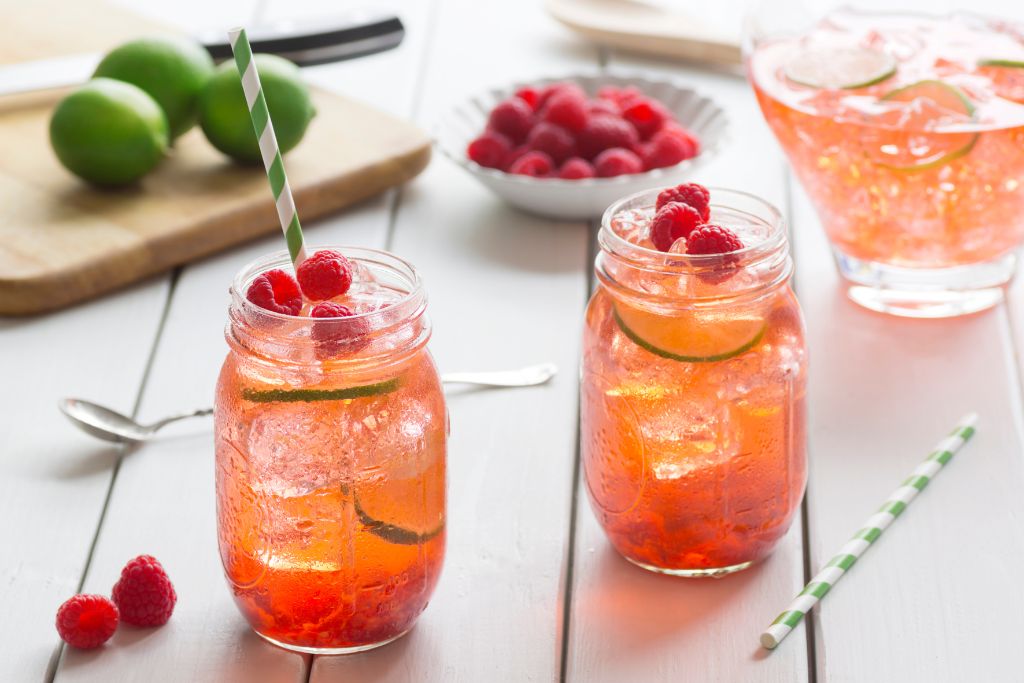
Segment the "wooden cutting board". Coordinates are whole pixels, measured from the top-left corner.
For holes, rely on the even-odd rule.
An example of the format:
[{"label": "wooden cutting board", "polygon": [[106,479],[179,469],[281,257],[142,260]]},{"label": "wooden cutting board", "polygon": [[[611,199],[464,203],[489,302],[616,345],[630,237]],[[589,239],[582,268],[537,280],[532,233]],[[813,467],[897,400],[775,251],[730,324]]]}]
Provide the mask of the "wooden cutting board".
[{"label": "wooden cutting board", "polygon": [[[135,187],[104,191],[84,184],[61,167],[48,144],[48,122],[56,98],[53,94],[0,98],[0,256],[0,315],[29,314],[67,306],[281,228],[263,168],[237,166],[217,152],[196,128],[179,138],[167,159]],[[300,145],[284,157],[300,218],[306,223],[415,177],[428,164],[431,152],[429,138],[416,127],[356,101],[317,90],[313,91],[317,113]],[[5,41],[33,47],[29,52],[22,48],[19,58],[53,56],[61,51],[48,50],[44,40]],[[106,45],[115,45],[134,24],[129,18],[105,26],[119,27],[116,41],[106,35]],[[0,54],[0,64],[18,60]],[[40,0],[39,11],[54,0]],[[99,47],[91,43],[77,46],[86,49]]]}]

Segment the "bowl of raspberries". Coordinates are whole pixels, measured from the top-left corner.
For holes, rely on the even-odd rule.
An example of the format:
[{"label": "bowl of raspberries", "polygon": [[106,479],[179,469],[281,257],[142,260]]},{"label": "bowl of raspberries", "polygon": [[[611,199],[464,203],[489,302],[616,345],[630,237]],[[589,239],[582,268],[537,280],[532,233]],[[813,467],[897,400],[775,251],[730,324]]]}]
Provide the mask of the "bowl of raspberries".
[{"label": "bowl of raspberries", "polygon": [[710,99],[676,82],[635,76],[601,74],[566,76],[496,88],[473,97],[442,120],[436,131],[439,150],[512,205],[534,213],[562,219],[585,219],[597,217],[618,197],[655,186],[678,183],[715,153],[722,143],[727,125],[723,109]]}]

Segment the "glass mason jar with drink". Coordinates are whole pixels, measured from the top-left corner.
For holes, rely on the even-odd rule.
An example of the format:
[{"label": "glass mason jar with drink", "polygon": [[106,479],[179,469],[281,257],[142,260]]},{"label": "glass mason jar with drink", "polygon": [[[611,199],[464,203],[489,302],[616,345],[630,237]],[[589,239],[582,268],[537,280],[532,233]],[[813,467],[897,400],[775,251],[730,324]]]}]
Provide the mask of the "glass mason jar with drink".
[{"label": "glass mason jar with drink", "polygon": [[599,285],[587,308],[584,332],[581,400],[582,460],[591,506],[614,548],[630,561],[646,569],[681,576],[721,575],[742,569],[767,555],[788,529],[803,494],[806,480],[805,424],[806,356],[802,315],[789,283],[792,267],[783,220],[775,207],[747,193],[712,188],[709,193],[695,183],[661,192],[651,191],[625,198],[606,211],[599,235],[600,251],[594,263]]},{"label": "glass mason jar with drink", "polygon": [[879,11],[842,7],[816,17],[799,10],[797,1],[766,2],[748,18],[746,42],[748,74],[763,113],[815,207],[831,243],[837,265],[854,301],[874,310],[915,317],[944,317],[979,311],[998,302],[1015,269],[1015,252],[1024,240],[1024,26],[961,12],[938,15],[894,13],[890,3],[872,3]]},{"label": "glass mason jar with drink", "polygon": [[220,553],[227,579],[239,608],[255,631],[271,642],[298,651],[333,654],[366,650],[391,641],[409,630],[428,602],[440,572],[444,554],[447,415],[439,377],[426,346],[430,333],[422,283],[411,265],[389,253],[367,249],[346,248],[316,253],[309,261],[321,268],[307,285],[298,269],[303,292],[323,289],[331,277],[348,277],[346,287],[322,290],[310,302],[286,271],[290,262],[285,251],[257,261],[242,270],[233,282],[226,336],[230,350],[219,377],[216,398],[216,480]]}]

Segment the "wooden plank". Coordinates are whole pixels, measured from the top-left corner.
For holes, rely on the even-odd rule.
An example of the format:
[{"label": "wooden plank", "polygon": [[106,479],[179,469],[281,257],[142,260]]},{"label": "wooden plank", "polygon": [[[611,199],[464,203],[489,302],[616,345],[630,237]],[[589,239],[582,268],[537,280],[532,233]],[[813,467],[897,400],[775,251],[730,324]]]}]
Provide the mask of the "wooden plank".
[{"label": "wooden plank", "polygon": [[[271,646],[252,633],[235,607],[222,575],[216,537],[214,508],[212,422],[194,421],[168,428],[167,434],[126,459],[110,501],[107,518],[97,546],[86,590],[108,591],[126,560],[140,553],[152,553],[166,565],[180,597],[174,617],[165,627],[153,630],[122,629],[101,656],[68,651],[62,660],[56,681],[89,681],[136,680],[142,671],[146,681],[306,681],[310,659]],[[222,338],[227,309],[226,289],[236,271],[256,257],[284,246],[277,235],[184,269],[178,281],[141,407],[142,419],[155,419],[186,407],[210,405],[219,367],[228,349]],[[393,197],[386,195],[364,203],[338,217],[306,225],[307,242],[314,244],[353,244],[384,247]],[[395,111],[412,108],[412,94],[380,89],[359,94],[373,98],[373,104]],[[359,61],[318,68],[319,78],[340,83],[359,70]],[[392,65],[411,70],[419,54],[419,43],[414,38],[397,51],[405,57]],[[421,25],[424,14],[413,3],[403,17],[413,27]]]},{"label": "wooden plank", "polygon": [[[575,563],[567,660],[567,680],[587,683],[605,681],[803,681],[808,679],[806,640],[800,635],[770,655],[759,649],[758,635],[803,584],[800,515],[769,560],[740,574],[717,581],[676,579],[652,575],[625,562],[610,546],[592,512],[582,482],[578,497]],[[718,101],[730,117],[729,141],[719,156],[697,172],[694,181],[739,189],[760,195],[785,211],[785,189],[781,174],[782,160],[743,80],[728,76],[718,76],[663,62],[611,53],[607,68],[622,71],[641,69],[676,78]],[[804,276],[798,261],[798,279]]]},{"label": "wooden plank", "polygon": [[823,233],[803,192],[794,183],[802,286],[798,289],[807,315],[813,367],[809,388],[812,417],[809,437],[813,456],[809,499],[811,564],[820,568],[964,412],[979,412],[978,434],[818,608],[816,641],[819,680],[1018,681],[1017,653],[1005,646],[1024,638],[1024,592],[1015,566],[1024,555],[1024,542],[1015,521],[1024,516],[1020,386],[1009,337],[1006,307],[959,319],[934,321],[905,320],[871,313],[849,302],[840,289]]},{"label": "wooden plank", "polygon": [[[449,397],[452,431],[449,453],[449,538],[445,568],[434,598],[412,633],[397,644],[369,653],[343,658],[317,657],[311,681],[439,681],[556,680],[559,666],[563,574],[565,570],[575,434],[578,351],[581,315],[586,293],[586,227],[580,223],[556,223],[508,209],[454,165],[439,159],[404,197],[398,213],[394,249],[417,264],[425,279],[435,333],[430,346],[442,369],[481,369],[506,367],[551,360],[562,370],[551,386],[529,390],[450,392]],[[457,0],[441,4],[425,60],[429,71],[422,84],[423,107],[417,120],[428,126],[461,99],[485,87],[516,78],[593,68],[596,53],[568,41],[559,28],[545,18],[539,2],[489,3]]]},{"label": "wooden plank", "polygon": [[57,315],[20,319],[0,319],[0,376],[3,389],[0,410],[0,519],[0,603],[10,618],[0,622],[0,681],[42,681],[58,640],[53,624],[57,607],[77,591],[119,452],[115,447],[92,440],[71,426],[55,407],[59,397],[87,396],[123,412],[131,413],[166,299],[165,279],[137,286],[112,297]]}]

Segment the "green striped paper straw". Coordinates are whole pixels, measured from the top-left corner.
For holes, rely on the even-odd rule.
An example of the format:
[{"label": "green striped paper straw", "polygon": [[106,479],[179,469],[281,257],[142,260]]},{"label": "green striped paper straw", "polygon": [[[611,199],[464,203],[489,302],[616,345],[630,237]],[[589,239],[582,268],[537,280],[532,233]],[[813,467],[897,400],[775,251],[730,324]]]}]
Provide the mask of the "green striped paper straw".
[{"label": "green striped paper straw", "polygon": [[832,587],[858,559],[900,515],[917,495],[953,456],[975,433],[976,414],[972,413],[962,418],[958,425],[890,496],[881,507],[810,582],[760,636],[761,645],[768,649],[774,649],[802,619],[808,611],[822,599]]},{"label": "green striped paper straw", "polygon": [[279,219],[293,264],[296,268],[306,258],[303,235],[277,140],[253,57],[252,50],[244,29],[236,28],[228,32],[230,42],[254,129],[258,139],[262,158],[273,194]]}]

